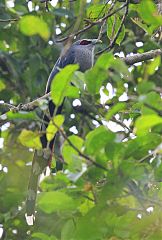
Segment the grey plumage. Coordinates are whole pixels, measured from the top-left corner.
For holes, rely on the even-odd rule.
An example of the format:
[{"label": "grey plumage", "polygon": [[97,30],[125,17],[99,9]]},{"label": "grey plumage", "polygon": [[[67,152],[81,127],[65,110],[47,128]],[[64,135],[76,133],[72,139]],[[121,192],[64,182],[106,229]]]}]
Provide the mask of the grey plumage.
[{"label": "grey plumage", "polygon": [[[72,45],[63,56],[60,56],[52,70],[47,82],[46,91],[47,94],[50,90],[50,86],[52,81],[54,77],[59,71],[59,69],[64,68],[66,65],[71,64],[78,63],[80,67],[80,71],[85,72],[85,71],[93,66],[94,56],[94,49],[96,44],[101,41],[97,39],[84,39],[78,41],[73,44]],[[49,143],[48,143],[46,138],[46,134],[45,134],[41,137],[42,147],[42,148],[47,150],[41,154],[43,156],[40,156],[39,152],[35,151],[33,159],[31,173],[29,181],[27,197],[26,202],[26,212],[27,216],[34,216],[35,212],[35,204],[37,193],[38,184],[40,176],[40,175],[48,165],[49,159],[49,155],[51,155],[53,150],[54,140],[54,139]],[[55,107],[52,101],[50,101],[49,104],[49,111],[52,118],[54,110]],[[44,122],[46,122],[41,129],[45,131],[47,126],[47,122],[49,122],[48,116],[44,116]],[[57,114],[61,113],[62,107],[62,106],[57,110]],[[46,154],[46,158],[45,156],[45,152],[50,154]],[[47,149],[47,145],[48,147],[48,152]]]},{"label": "grey plumage", "polygon": [[[48,79],[47,85],[46,88],[46,93],[50,91],[50,85],[54,77],[57,73],[59,71],[58,68],[63,68],[67,65],[69,64],[73,64],[78,63],[80,67],[80,71],[82,72],[86,72],[85,71],[93,66],[94,58],[94,52],[95,46],[96,44],[101,42],[100,40],[96,39],[85,39],[77,41],[68,49],[68,50],[65,54],[59,58],[54,66]],[[89,44],[85,45],[81,45],[82,41],[84,44],[83,40],[84,41],[88,43],[89,41]]]}]

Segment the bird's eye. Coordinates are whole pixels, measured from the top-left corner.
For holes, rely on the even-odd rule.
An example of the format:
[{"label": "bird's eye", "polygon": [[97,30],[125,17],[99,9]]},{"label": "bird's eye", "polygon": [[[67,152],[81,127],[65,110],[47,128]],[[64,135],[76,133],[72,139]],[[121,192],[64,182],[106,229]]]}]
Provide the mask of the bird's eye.
[{"label": "bird's eye", "polygon": [[80,43],[80,45],[86,45],[91,44],[91,41],[86,40],[82,40]]}]

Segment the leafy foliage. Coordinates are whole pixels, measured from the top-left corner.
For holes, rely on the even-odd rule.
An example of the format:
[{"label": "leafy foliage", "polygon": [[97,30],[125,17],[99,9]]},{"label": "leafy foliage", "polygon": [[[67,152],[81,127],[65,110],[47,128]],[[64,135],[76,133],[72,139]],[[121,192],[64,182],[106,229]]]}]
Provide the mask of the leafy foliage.
[{"label": "leafy foliage", "polygon": [[[42,116],[47,110],[47,101],[40,102],[39,107],[30,112],[18,111],[20,112],[9,111],[5,106],[0,105],[0,197],[0,227],[3,231],[2,239],[30,239],[65,240],[148,239],[162,240],[162,190],[161,186],[162,176],[162,101],[161,97],[162,81],[162,73],[161,60],[159,56],[150,61],[143,62],[129,67],[118,56],[128,55],[134,52],[141,53],[158,48],[159,44],[150,38],[156,29],[161,26],[162,16],[158,14],[154,1],[143,0],[138,4],[129,4],[129,13],[116,42],[114,50],[97,57],[93,68],[84,73],[78,72],[78,65],[70,65],[61,70],[54,79],[51,88],[51,99],[58,107],[63,104],[63,112],[52,119],[47,129],[47,137],[49,141],[54,135],[61,135],[61,139],[55,147],[54,154],[54,160],[64,160],[64,170],[45,177],[40,184],[35,226],[27,226],[25,219],[25,201],[29,175],[34,148],[41,149],[40,136],[39,132]],[[63,43],[54,43],[55,40],[71,34],[75,22],[79,21],[79,28],[85,27],[84,18],[88,21],[96,21],[103,17],[109,10],[111,6],[99,0],[91,1],[57,1],[56,5],[52,6],[52,2],[48,2],[49,12],[45,12],[45,4],[35,0],[23,3],[19,0],[14,1],[13,8],[8,1],[2,0],[0,4],[0,100],[16,105],[28,102],[43,95],[48,76],[63,47]],[[122,9],[106,20],[103,30],[103,45],[97,47],[96,52],[108,45],[118,31],[124,11]],[[100,25],[96,25],[88,31],[83,32],[80,38],[96,38],[100,30]],[[123,4],[119,1],[116,1],[114,11]]]}]

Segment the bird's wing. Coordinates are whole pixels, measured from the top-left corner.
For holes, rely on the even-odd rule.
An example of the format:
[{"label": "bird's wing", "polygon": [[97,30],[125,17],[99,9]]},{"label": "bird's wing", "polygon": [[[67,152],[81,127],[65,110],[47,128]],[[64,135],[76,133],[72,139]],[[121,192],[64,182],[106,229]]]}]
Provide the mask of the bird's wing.
[{"label": "bird's wing", "polygon": [[58,59],[51,72],[48,79],[46,87],[46,92],[47,94],[50,90],[50,86],[52,81],[54,77],[59,71],[59,69],[61,69],[65,67],[67,65],[75,63],[75,55],[73,50],[71,49],[70,51],[66,51],[68,52],[63,56],[59,58]]},{"label": "bird's wing", "polygon": [[[48,165],[49,161],[49,159],[45,159],[43,155],[43,150],[42,152],[42,156],[39,155],[37,151],[35,151],[33,159],[31,172],[29,180],[27,196],[26,203],[26,215],[29,216],[33,216],[34,219],[35,211],[35,205],[37,194],[37,192],[39,181],[40,176]],[[47,94],[50,90],[50,86],[52,81],[54,77],[59,71],[59,69],[63,68],[67,65],[72,64],[75,62],[75,55],[72,49],[71,51],[67,51],[67,53],[63,56],[58,59],[51,72],[48,79],[46,87],[46,92]],[[44,134],[41,138],[41,140],[43,148],[47,148],[47,143],[46,134]],[[55,107],[54,103],[50,100],[49,105],[49,111],[51,114],[51,118]],[[52,153],[54,143],[54,139],[52,139],[49,145],[50,150]],[[47,123],[49,120],[45,115],[43,119],[44,119],[46,123],[47,124],[44,124],[44,131],[45,131],[48,124]],[[58,109],[59,113],[60,113],[62,109],[62,106]]]}]

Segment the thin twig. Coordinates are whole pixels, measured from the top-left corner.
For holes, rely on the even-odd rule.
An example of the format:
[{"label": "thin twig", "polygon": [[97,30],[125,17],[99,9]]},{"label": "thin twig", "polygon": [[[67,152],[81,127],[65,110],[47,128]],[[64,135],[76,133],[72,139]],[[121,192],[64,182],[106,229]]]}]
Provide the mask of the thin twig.
[{"label": "thin twig", "polygon": [[21,110],[22,111],[30,111],[32,110],[39,105],[39,101],[42,100],[46,99],[50,97],[50,92],[42,96],[41,97],[34,100],[33,101],[26,104],[20,104],[17,106],[15,106],[15,105],[3,102],[0,102],[0,105],[8,108],[9,110],[14,111],[16,112]]},{"label": "thin twig", "polygon": [[149,158],[154,156],[154,152],[153,152],[151,153],[150,153],[143,157],[139,160],[137,161],[140,163],[144,162],[145,160]]},{"label": "thin twig", "polygon": [[106,21],[105,19],[102,25],[101,25],[98,37],[98,41],[99,40],[102,38],[103,33],[103,29],[106,23]]},{"label": "thin twig", "polygon": [[[99,41],[100,40],[103,34],[103,30],[106,23],[107,19],[105,19],[102,24],[100,28],[99,34],[98,37]],[[114,7],[116,2],[114,2],[116,1],[112,2],[112,4],[108,11],[108,14]],[[108,4],[109,1],[107,1],[107,3],[104,5],[107,6],[105,5]]]},{"label": "thin twig", "polygon": [[97,53],[96,55],[98,55],[106,51],[111,50],[114,46],[118,37],[119,37],[119,33],[120,34],[125,21],[126,17],[128,13],[129,4],[129,0],[127,0],[125,6],[126,8],[125,13],[123,17],[119,28],[116,34],[115,35],[113,40],[111,41],[109,46],[102,50]]},{"label": "thin twig", "polygon": [[16,19],[0,19],[0,22],[5,22],[3,23],[8,22],[14,22],[19,20],[19,18],[14,18]]},{"label": "thin twig", "polygon": [[123,124],[125,123],[121,121],[116,119],[115,117],[112,117],[112,121],[115,122],[122,127],[128,130],[128,133],[131,133],[131,129],[127,126],[125,125],[127,124]]},{"label": "thin twig", "polygon": [[69,140],[66,136],[63,130],[61,129],[58,131],[61,133],[65,140],[67,140],[67,141],[72,148],[77,151],[80,156],[86,159],[90,162],[95,166],[103,170],[108,171],[107,168],[106,168],[100,164],[96,162],[88,156],[83,153]]},{"label": "thin twig", "polygon": [[48,1],[49,0],[46,0],[45,3],[45,8],[47,12],[49,12]]}]

